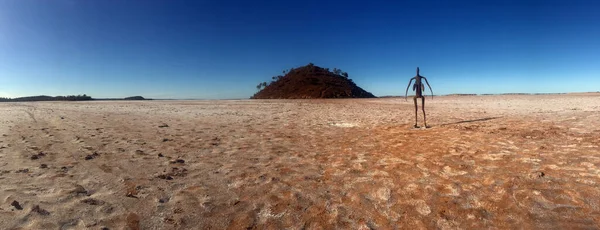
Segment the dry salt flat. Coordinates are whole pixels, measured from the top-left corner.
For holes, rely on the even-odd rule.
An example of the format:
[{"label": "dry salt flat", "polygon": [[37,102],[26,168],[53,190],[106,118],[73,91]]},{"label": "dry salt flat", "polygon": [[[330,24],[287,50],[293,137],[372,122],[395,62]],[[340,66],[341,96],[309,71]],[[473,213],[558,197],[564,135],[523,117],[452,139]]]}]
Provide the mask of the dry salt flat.
[{"label": "dry salt flat", "polygon": [[600,223],[600,94],[584,94],[485,96],[446,96],[427,98],[426,107],[429,129],[413,129],[414,109],[412,102],[399,98],[371,99],[298,100],[118,101],[0,103],[0,229],[220,229],[400,229],[469,229],[478,228],[599,229]]}]

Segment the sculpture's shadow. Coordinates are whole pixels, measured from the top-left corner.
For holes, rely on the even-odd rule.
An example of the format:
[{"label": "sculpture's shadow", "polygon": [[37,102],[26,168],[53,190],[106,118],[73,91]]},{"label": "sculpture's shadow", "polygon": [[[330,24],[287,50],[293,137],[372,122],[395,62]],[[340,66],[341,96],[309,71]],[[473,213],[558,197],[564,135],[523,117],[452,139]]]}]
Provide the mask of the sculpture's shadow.
[{"label": "sculpture's shadow", "polygon": [[451,125],[456,124],[469,123],[474,122],[478,122],[491,120],[500,118],[502,117],[489,117],[485,118],[475,119],[470,120],[466,120],[454,122],[446,123],[438,125],[440,126]]}]

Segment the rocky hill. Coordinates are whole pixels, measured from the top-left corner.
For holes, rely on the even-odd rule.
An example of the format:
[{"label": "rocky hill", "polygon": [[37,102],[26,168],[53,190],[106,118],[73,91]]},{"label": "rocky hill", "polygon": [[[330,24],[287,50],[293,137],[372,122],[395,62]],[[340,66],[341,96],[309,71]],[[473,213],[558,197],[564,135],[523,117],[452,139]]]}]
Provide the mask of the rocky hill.
[{"label": "rocky hill", "polygon": [[305,99],[328,98],[376,98],[373,94],[364,90],[355,84],[352,80],[348,78],[348,74],[338,69],[329,72],[329,69],[316,66],[311,63],[308,65],[283,72],[285,76],[277,76],[273,77],[271,83],[264,82],[259,84],[256,89],[260,90],[250,99]]}]

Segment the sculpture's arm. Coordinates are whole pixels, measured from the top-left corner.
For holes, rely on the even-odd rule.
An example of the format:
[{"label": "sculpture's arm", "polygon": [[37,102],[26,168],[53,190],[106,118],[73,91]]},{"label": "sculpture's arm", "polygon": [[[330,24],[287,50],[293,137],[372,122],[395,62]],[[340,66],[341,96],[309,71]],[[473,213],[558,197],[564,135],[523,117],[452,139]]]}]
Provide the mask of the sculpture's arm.
[{"label": "sculpture's arm", "polygon": [[415,80],[415,77],[414,77],[410,79],[407,87],[406,90],[405,96],[405,100],[407,100],[407,93],[410,86],[413,80]]},{"label": "sculpture's arm", "polygon": [[433,100],[433,93],[431,88],[426,78],[425,77],[421,77],[424,79],[430,90],[432,98]]}]

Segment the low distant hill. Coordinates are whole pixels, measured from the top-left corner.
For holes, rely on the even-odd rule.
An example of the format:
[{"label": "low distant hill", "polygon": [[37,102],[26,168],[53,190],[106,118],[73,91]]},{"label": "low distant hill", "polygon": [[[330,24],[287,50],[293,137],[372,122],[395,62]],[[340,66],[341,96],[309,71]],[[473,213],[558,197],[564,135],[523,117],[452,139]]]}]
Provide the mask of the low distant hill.
[{"label": "low distant hill", "polygon": [[256,87],[260,90],[250,99],[305,99],[328,98],[376,98],[373,94],[364,90],[355,84],[352,80],[348,78],[348,74],[335,67],[332,73],[328,68],[317,67],[311,63],[308,65],[287,71],[284,71],[285,76],[279,76],[273,77],[271,83],[263,82]]},{"label": "low distant hill", "polygon": [[127,97],[123,99],[126,100],[148,100],[144,98],[145,97],[139,96],[133,96],[131,97]]},{"label": "low distant hill", "polygon": [[55,96],[55,97],[43,95],[37,96],[33,96],[14,98],[0,98],[0,102],[17,102],[38,101],[80,101],[93,100],[92,97],[88,96],[84,94],[85,95],[79,95],[59,96]]},{"label": "low distant hill", "polygon": [[150,100],[152,99],[147,99],[141,96],[137,96],[127,97],[122,99],[118,98],[110,99],[95,99],[85,94],[81,95],[58,96],[48,96],[44,95],[13,98],[0,98],[0,102],[21,102],[44,101],[79,101],[100,100]]}]

